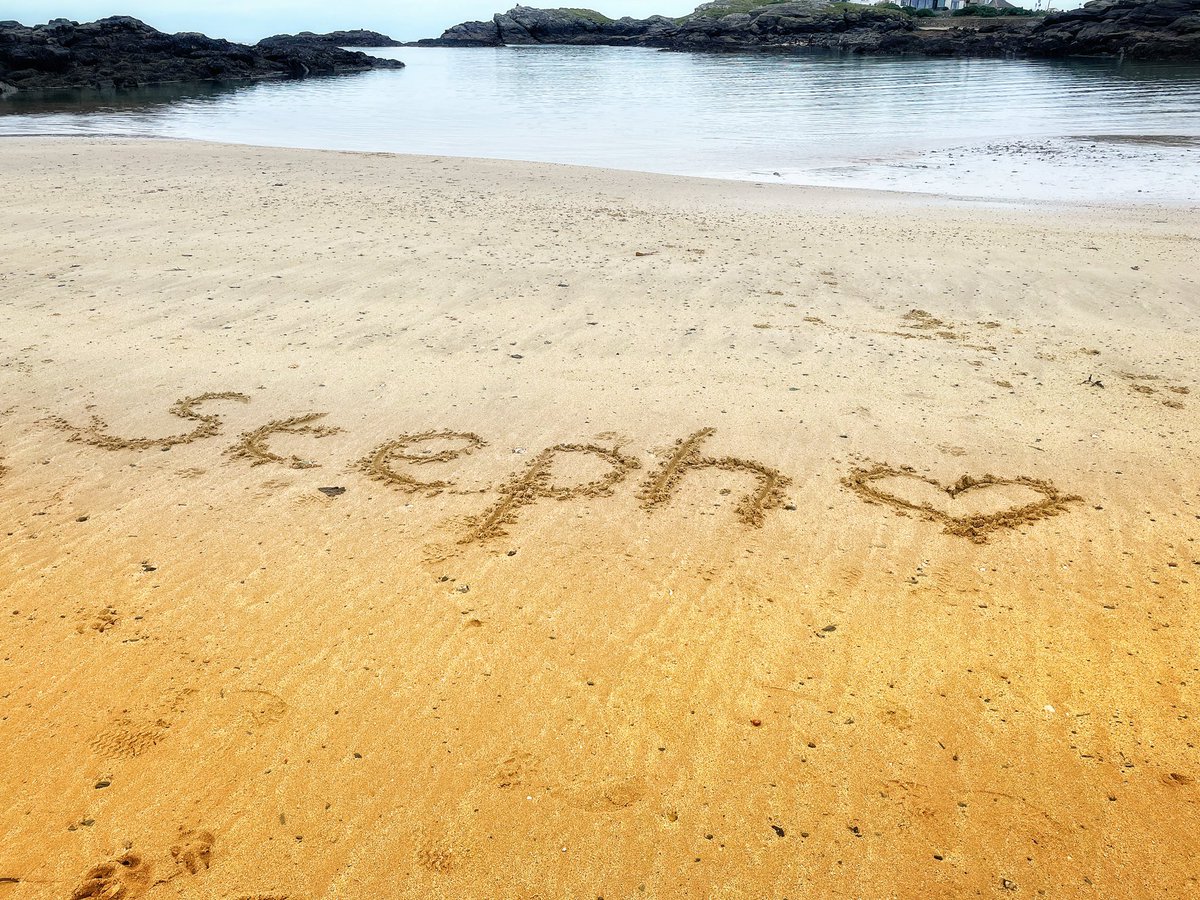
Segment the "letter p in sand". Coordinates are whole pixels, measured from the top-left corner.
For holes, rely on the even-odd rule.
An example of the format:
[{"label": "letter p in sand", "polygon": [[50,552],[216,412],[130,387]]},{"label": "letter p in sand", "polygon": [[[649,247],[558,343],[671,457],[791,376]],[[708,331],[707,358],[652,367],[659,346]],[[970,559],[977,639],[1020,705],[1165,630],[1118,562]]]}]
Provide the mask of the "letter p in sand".
[{"label": "letter p in sand", "polygon": [[[543,451],[527,465],[525,469],[501,488],[499,500],[483,514],[472,521],[469,533],[459,541],[462,545],[505,535],[505,526],[515,523],[520,509],[542,498],[553,498],[561,501],[584,497],[601,497],[610,495],[614,486],[621,482],[630,471],[639,467],[638,461],[616,450],[588,444],[560,444]],[[590,454],[610,464],[610,471],[592,481],[569,487],[558,486],[553,482],[552,466],[558,456],[571,453]]]}]

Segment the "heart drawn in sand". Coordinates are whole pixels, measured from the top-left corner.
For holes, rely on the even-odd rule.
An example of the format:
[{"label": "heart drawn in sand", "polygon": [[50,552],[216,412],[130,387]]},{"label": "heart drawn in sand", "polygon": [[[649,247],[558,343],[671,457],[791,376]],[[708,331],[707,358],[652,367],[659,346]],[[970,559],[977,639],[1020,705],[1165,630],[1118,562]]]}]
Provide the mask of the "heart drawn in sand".
[{"label": "heart drawn in sand", "polygon": [[[867,468],[856,468],[843,479],[843,484],[867,501],[890,506],[898,510],[916,513],[929,520],[942,523],[945,527],[945,533],[965,537],[977,543],[985,543],[992,532],[1001,529],[1011,529],[1065,512],[1071,504],[1083,501],[1080,497],[1062,493],[1050,482],[1023,476],[1004,479],[993,475],[974,476],[965,475],[949,487],[910,468],[880,464]],[[954,515],[929,500],[907,498],[887,489],[881,482],[899,479],[912,480],[927,493],[931,487],[953,501],[986,489],[1007,486],[1021,488],[1039,495],[1038,499],[989,512],[979,512]]]}]

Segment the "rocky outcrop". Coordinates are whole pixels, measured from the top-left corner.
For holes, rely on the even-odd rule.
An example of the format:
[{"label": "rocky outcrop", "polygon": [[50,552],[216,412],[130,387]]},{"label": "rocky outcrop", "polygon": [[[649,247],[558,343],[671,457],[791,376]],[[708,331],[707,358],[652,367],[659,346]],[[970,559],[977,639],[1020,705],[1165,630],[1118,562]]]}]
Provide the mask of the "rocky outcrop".
[{"label": "rocky outcrop", "polygon": [[848,48],[862,53],[907,54],[934,57],[1010,57],[1023,55],[1032,24],[1031,20],[1014,18],[973,24],[955,25],[939,28],[919,28],[902,39],[894,38],[878,47]]},{"label": "rocky outcrop", "polygon": [[1041,56],[1066,56],[1070,55],[1113,56],[1144,60],[1200,61],[1200,0],[1096,0],[1081,8],[1047,16],[1030,35],[1028,52]]},{"label": "rocky outcrop", "polygon": [[258,47],[271,46],[298,46],[334,48],[352,47],[369,48],[404,46],[402,43],[382,33],[360,29],[347,31],[337,31],[324,34],[318,34],[311,32],[302,32],[293,35],[281,34],[266,38],[258,43]]},{"label": "rocky outcrop", "polygon": [[905,34],[916,30],[915,19],[901,12],[865,6],[848,9],[845,5],[835,6],[823,0],[809,0],[805,2],[774,4],[719,17],[696,15],[680,24],[666,39],[663,46],[680,50],[771,50],[811,47],[830,48],[865,47],[880,45],[888,35]]},{"label": "rocky outcrop", "polygon": [[506,13],[498,13],[489,21],[466,22],[448,29],[440,38],[420,41],[416,46],[489,46],[551,44],[620,44],[645,42],[677,28],[675,20],[660,15],[641,20],[631,18],[611,19],[591,10],[575,9],[540,9],[518,5]]},{"label": "rocky outcrop", "polygon": [[911,16],[892,10],[836,5],[827,0],[804,0],[800,2],[780,3],[755,8],[753,4],[729,2],[705,3],[690,16],[679,21],[661,16],[639,19],[625,18],[613,20],[590,10],[566,9],[538,9],[522,6],[495,15],[490,22],[466,22],[448,29],[440,38],[417,42],[417,46],[490,46],[548,44],[630,45],[682,50],[752,50],[839,45],[839,35],[858,34],[861,39],[869,35],[911,31],[916,27]]},{"label": "rocky outcrop", "polygon": [[1200,61],[1200,0],[1095,0],[1081,8],[1036,19],[992,19],[956,26],[955,19],[936,20],[953,26],[936,30],[922,28],[894,46],[892,51],[949,56],[1105,57],[1167,61]]},{"label": "rocky outcrop", "polygon": [[411,46],[426,47],[493,47],[504,46],[495,21],[469,21],[450,27],[438,38],[415,41]]},{"label": "rocky outcrop", "polygon": [[741,51],[816,48],[858,53],[940,56],[1112,56],[1148,60],[1200,60],[1200,0],[1094,0],[1082,8],[1041,18],[999,18],[959,22],[956,18],[915,19],[900,11],[814,0],[757,6],[744,0],[717,0],[699,6],[693,14],[678,21],[660,17],[613,20],[588,10],[517,7],[486,22],[469,22],[449,28],[440,38],[418,42],[419,46],[496,46],[530,44],[589,44],[642,46],[676,50]]},{"label": "rocky outcrop", "polygon": [[62,18],[43,25],[28,27],[15,22],[0,22],[0,82],[13,91],[74,87],[122,88],[161,83],[199,81],[230,81],[348,73],[380,68],[401,68],[403,63],[330,47],[286,45],[251,47],[192,33],[165,34],[131,17],[111,17],[82,25]]},{"label": "rocky outcrop", "polygon": [[513,45],[530,44],[594,44],[603,42],[620,43],[636,38],[649,38],[673,29],[675,25],[674,20],[659,16],[643,19],[623,18],[614,20],[588,10],[552,9],[547,10],[518,6],[504,14],[499,14],[493,19],[501,43]]}]

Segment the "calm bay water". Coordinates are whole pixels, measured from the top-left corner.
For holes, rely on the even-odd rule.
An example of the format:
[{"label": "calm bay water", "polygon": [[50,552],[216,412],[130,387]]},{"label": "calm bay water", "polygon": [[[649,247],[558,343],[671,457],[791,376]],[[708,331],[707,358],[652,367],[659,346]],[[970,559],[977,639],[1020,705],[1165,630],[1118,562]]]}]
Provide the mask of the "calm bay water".
[{"label": "calm bay water", "polygon": [[1200,202],[1200,67],[1012,60],[938,60],[812,55],[721,55],[666,53],[630,48],[535,47],[498,49],[391,49],[370,52],[405,59],[408,69],[343,77],[220,87],[160,88],[110,95],[68,93],[50,97],[20,96],[0,103],[0,134],[111,134],[200,139],[274,146],[505,158],[762,181],[922,191],[999,200],[1093,202]]}]

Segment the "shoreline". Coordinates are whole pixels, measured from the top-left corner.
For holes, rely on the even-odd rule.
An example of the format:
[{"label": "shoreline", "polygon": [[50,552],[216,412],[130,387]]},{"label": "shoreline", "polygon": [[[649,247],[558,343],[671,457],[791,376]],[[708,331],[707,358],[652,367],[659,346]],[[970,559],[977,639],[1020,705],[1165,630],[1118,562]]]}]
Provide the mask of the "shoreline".
[{"label": "shoreline", "polygon": [[[283,146],[152,134],[131,135],[114,132],[94,132],[73,134],[43,133],[0,134],[0,141],[38,140],[43,141],[92,141],[135,144],[144,142],[194,144],[221,147],[318,154],[340,154],[368,157],[388,157],[413,161],[448,160],[465,164],[475,163],[558,169],[641,177],[656,179],[732,185],[749,185],[774,191],[778,189],[866,197],[907,199],[917,205],[929,204],[955,207],[1068,214],[1073,211],[1083,214],[1096,211],[1148,211],[1157,209],[1177,212],[1196,209],[1200,201],[1181,199],[1177,201],[1149,200],[1139,203],[1076,202],[1060,199],[1014,199],[952,194],[943,192],[774,181],[748,177],[679,174],[572,163],[565,163],[498,157],[474,157],[445,154],[413,154],[388,151]],[[1157,138],[1157,135],[1104,136],[1111,140],[1121,138],[1137,143],[1139,138]],[[1081,136],[1072,140],[1091,140],[1091,136]],[[1189,142],[1200,137],[1184,136]]]},{"label": "shoreline", "polygon": [[124,888],[130,898],[708,897],[716,883],[730,896],[991,896],[1187,896],[1200,882],[1192,823],[1200,798],[1192,719],[1200,553],[1200,392],[1195,301],[1200,229],[1193,209],[993,210],[904,195],[771,186],[542,164],[156,141],[0,140],[5,260],[0,277],[0,713],[8,737],[0,766],[0,895],[11,900]]}]

